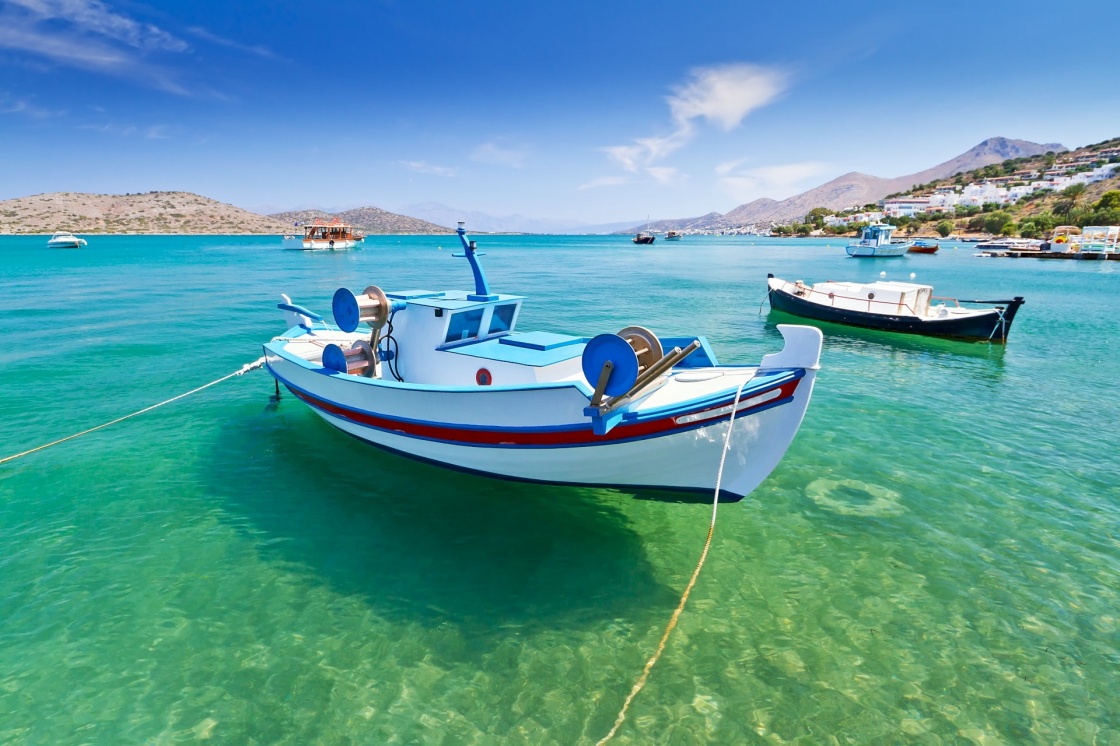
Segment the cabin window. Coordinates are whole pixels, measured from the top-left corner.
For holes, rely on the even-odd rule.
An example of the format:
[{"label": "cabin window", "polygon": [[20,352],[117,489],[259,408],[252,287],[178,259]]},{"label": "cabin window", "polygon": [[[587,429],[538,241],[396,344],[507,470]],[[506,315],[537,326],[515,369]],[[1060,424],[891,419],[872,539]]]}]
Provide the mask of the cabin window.
[{"label": "cabin window", "polygon": [[488,334],[510,331],[512,327],[514,315],[516,310],[516,304],[507,304],[494,307],[492,314]]},{"label": "cabin window", "polygon": [[449,343],[477,337],[481,325],[484,309],[481,308],[452,314],[448,326],[448,331],[445,342]]}]

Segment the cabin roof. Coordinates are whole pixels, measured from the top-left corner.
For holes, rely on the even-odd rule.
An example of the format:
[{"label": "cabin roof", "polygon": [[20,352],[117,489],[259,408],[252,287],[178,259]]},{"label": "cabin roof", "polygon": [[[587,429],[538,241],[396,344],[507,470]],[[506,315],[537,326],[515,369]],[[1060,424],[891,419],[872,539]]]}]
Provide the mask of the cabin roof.
[{"label": "cabin roof", "polygon": [[473,294],[465,291],[404,290],[385,293],[390,299],[406,300],[409,305],[438,308],[452,311],[498,304],[501,303],[522,300],[524,296],[500,294],[489,300],[476,300],[470,298]]}]

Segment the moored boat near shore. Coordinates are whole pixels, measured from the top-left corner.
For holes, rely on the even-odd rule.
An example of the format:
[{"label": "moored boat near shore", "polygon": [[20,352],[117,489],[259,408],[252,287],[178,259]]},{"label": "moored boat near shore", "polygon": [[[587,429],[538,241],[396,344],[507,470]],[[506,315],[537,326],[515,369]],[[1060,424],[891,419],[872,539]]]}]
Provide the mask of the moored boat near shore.
[{"label": "moored boat near shore", "polygon": [[414,290],[387,292],[372,286],[357,294],[339,288],[333,302],[335,326],[286,299],[281,305],[291,328],[263,346],[270,374],[333,426],[368,443],[415,458],[486,475],[538,482],[711,492],[714,488],[732,413],[736,416],[720,497],[735,501],[752,491],[779,462],[797,432],[810,399],[823,339],[819,330],[805,326],[781,326],[786,347],[751,366],[719,365],[704,337],[660,338],[640,326],[590,338],[543,332],[522,332],[516,329],[523,296],[492,293],[461,223],[458,232],[475,277],[475,292]]},{"label": "moored boat near shore", "polygon": [[[1012,323],[1024,299],[1020,296],[1010,300],[980,301],[964,301],[932,295],[933,286],[896,282],[857,283],[828,281],[810,286],[801,281],[791,282],[770,275],[768,279],[768,297],[772,309],[815,320],[889,331],[1001,343],[1005,343]],[[986,308],[965,308],[962,304],[993,306]]]},{"label": "moored boat near shore", "polygon": [[929,254],[935,254],[939,249],[939,242],[925,239],[916,239],[908,249],[908,253]]},{"label": "moored boat near shore", "polygon": [[678,231],[674,230],[670,230],[666,233],[665,240],[668,241],[679,241],[682,237],[682,233]]},{"label": "moored boat near shore", "polygon": [[849,243],[845,249],[850,257],[864,258],[895,257],[904,256],[912,244],[908,242],[892,242],[891,238],[896,226],[883,223],[873,223],[863,228],[859,240]]}]

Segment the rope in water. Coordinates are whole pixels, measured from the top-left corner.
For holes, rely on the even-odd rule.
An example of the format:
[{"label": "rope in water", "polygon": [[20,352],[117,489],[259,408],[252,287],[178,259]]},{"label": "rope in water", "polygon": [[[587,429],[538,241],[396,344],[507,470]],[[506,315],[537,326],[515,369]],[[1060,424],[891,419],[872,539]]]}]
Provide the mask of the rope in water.
[{"label": "rope in water", "polygon": [[239,376],[263,366],[266,358],[262,357],[252,363],[242,366],[239,370],[179,395],[132,413],[83,431],[25,451],[0,459],[0,465],[5,463],[96,431],[174,402],[234,377]]},{"label": "rope in water", "polygon": [[627,696],[617,717],[609,733],[597,742],[596,746],[601,746],[613,738],[623,723],[631,703],[644,687],[652,669],[662,655],[669,637],[676,626],[708,555],[715,528],[722,478],[726,457],[729,450],[731,434],[743,387],[751,379],[747,376],[738,387],[732,408],[718,469],[713,502],[711,519],[705,543],[698,563],[660,639],[657,649],[647,662],[640,676]]}]

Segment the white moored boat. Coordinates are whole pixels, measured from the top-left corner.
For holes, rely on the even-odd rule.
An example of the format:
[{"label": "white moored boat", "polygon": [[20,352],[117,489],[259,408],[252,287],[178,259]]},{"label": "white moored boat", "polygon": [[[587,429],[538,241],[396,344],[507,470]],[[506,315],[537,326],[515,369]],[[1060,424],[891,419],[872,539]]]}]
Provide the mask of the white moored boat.
[{"label": "white moored boat", "polygon": [[896,227],[891,225],[882,223],[873,223],[862,228],[860,240],[849,243],[846,248],[848,255],[852,257],[867,258],[904,256],[913,244],[912,242],[891,242],[891,236]]},{"label": "white moored boat", "polygon": [[355,248],[364,241],[364,236],[354,233],[352,226],[336,219],[329,221],[324,220],[309,222],[303,226],[303,236],[289,235],[284,236],[283,245],[284,249],[306,250],[342,250]]},{"label": "white moored boat", "polygon": [[512,479],[569,484],[713,491],[732,411],[736,413],[721,485],[721,499],[736,500],[752,491],[778,464],[799,428],[810,399],[822,344],[821,332],[808,326],[779,326],[786,346],[753,366],[721,366],[703,337],[660,338],[640,326],[591,338],[516,330],[522,296],[492,293],[461,223],[458,232],[475,276],[475,292],[412,290],[389,292],[370,286],[357,295],[342,287],[333,298],[334,325],[285,297],[281,307],[291,328],[263,346],[270,373],[330,424],[373,445],[458,469]]},{"label": "white moored boat", "polygon": [[55,232],[47,242],[48,247],[53,248],[78,248],[87,245],[87,241],[68,232]]}]

